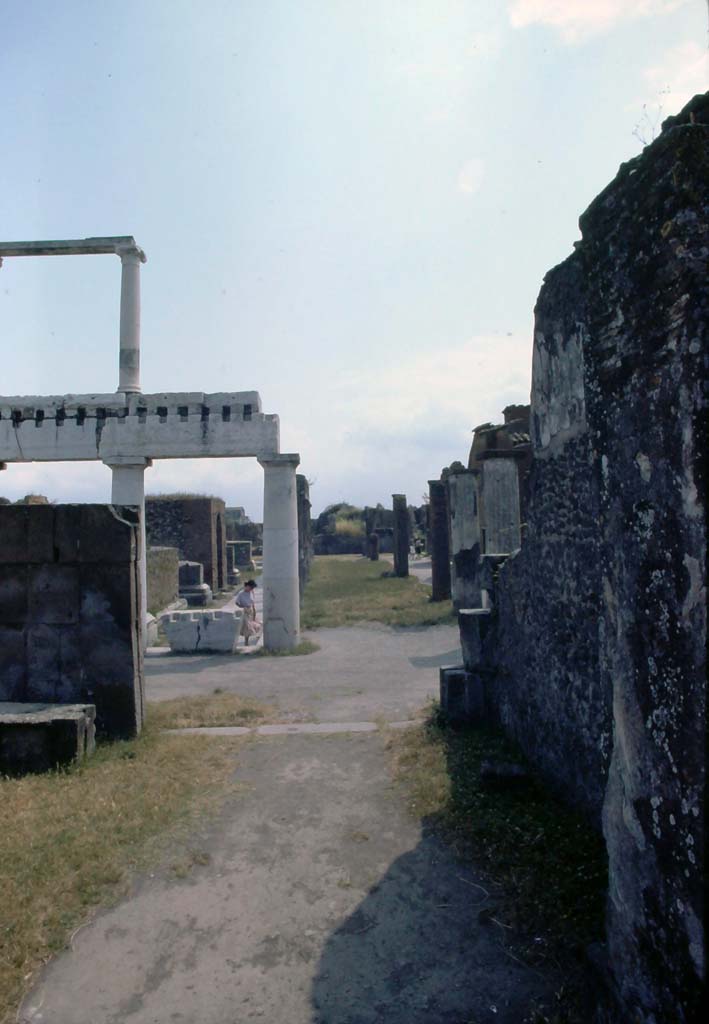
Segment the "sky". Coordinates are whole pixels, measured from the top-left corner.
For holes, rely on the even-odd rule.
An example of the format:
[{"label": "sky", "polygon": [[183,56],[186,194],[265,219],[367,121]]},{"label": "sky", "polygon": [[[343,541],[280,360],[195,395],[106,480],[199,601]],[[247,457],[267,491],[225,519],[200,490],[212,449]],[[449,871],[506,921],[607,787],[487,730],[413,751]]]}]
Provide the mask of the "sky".
[{"label": "sky", "polygon": [[[534,304],[545,273],[571,253],[580,215],[624,161],[636,156],[667,116],[709,85],[707,0],[200,0],[62,0],[0,0],[0,237],[5,241],[133,234],[149,258],[142,270],[142,391],[258,391],[265,411],[280,415],[282,452],[299,452],[316,514],[333,501],[388,505],[396,492],[419,504],[430,480],[455,458],[466,462],[474,426],[501,419],[504,405],[529,401]],[[116,256],[6,259],[0,273],[0,393],[8,395],[114,391],[117,382],[120,263]],[[146,475],[146,492],[191,491],[216,494],[261,519],[263,473],[255,460],[157,461]],[[108,501],[111,472],[99,463],[10,465],[0,476],[0,496],[43,493],[58,501]]]}]

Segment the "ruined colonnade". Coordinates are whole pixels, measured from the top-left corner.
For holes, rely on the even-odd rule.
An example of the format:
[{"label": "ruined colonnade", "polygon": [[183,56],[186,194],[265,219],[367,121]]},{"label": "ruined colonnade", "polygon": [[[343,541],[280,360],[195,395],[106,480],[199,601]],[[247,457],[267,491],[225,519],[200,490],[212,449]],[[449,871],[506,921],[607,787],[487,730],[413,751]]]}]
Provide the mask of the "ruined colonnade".
[{"label": "ruined colonnade", "polygon": [[296,473],[299,455],[280,453],[278,416],[262,414],[258,392],[204,394],[195,392],[142,395],[140,384],[140,266],[147,258],[132,236],[59,241],[0,243],[0,266],[3,257],[114,254],[122,260],[119,339],[119,388],[112,394],[0,397],[0,469],[17,462],[103,461],[112,471],[111,503],[138,506],[141,513],[141,624],[144,632],[147,612],[144,475],[154,459],[179,458],[256,457],[264,470],[264,552],[263,556],[264,644],[270,650],[292,649],[299,641],[298,540]]}]

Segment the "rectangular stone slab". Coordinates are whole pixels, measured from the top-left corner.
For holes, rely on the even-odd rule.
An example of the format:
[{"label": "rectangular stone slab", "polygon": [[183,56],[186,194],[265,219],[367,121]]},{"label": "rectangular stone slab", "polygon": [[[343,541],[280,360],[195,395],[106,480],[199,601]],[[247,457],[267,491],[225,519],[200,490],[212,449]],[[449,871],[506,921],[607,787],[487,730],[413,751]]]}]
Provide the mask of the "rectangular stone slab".
[{"label": "rectangular stone slab", "polygon": [[88,704],[63,704],[0,702],[0,774],[15,775],[46,771],[66,766],[91,754],[95,748],[95,706]]}]

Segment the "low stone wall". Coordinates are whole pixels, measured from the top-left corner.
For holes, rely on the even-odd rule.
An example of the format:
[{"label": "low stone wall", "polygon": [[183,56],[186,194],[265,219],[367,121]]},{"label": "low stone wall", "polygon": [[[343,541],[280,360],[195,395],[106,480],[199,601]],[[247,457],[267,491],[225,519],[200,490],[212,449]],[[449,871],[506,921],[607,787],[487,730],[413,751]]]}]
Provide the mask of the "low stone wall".
[{"label": "low stone wall", "polygon": [[179,593],[179,554],[176,548],[168,547],[149,547],[147,551],[147,570],[148,610],[150,614],[156,615],[178,599]]},{"label": "low stone wall", "polygon": [[133,507],[94,505],[0,506],[0,701],[96,705],[97,733],[112,738],[129,738],[141,730],[144,712],[143,664],[139,628],[139,512]]}]

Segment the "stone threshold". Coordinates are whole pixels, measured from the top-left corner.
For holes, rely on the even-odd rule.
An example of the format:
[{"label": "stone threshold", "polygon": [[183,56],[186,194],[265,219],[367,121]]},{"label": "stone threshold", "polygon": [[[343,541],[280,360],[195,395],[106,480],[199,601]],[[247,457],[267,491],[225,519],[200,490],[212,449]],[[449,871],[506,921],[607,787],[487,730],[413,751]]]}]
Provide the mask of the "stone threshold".
[{"label": "stone threshold", "polygon": [[420,720],[405,720],[394,722],[387,722],[380,724],[373,722],[298,723],[272,724],[249,727],[237,726],[197,727],[163,730],[166,734],[177,735],[198,735],[231,736],[259,735],[263,736],[301,734],[330,734],[375,732],[383,728],[404,729],[420,724]]}]

